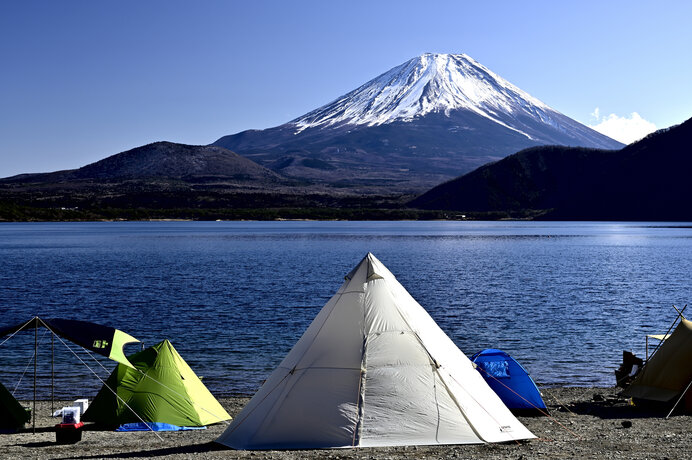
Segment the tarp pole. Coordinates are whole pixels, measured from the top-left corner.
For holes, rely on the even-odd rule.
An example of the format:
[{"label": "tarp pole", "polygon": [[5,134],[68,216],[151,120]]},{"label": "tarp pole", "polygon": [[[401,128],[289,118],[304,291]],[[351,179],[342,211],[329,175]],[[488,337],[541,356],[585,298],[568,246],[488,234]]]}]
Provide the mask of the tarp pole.
[{"label": "tarp pole", "polygon": [[660,341],[659,343],[651,354],[651,357],[653,357],[668,336],[676,325],[678,319],[683,318],[684,320],[684,318],[683,314],[687,307],[687,303],[682,309],[683,310],[679,310],[674,304],[673,307],[678,313],[678,314],[673,322],[667,331],[664,335],[664,340]]},{"label": "tarp pole", "polygon": [[34,435],[36,431],[35,429],[36,413],[36,404],[37,382],[37,352],[38,342],[37,338],[38,322],[35,322],[35,339],[34,362],[34,367],[33,398],[32,421],[32,428]]},{"label": "tarp pole", "polygon": [[51,330],[51,416],[54,412],[54,335]]}]

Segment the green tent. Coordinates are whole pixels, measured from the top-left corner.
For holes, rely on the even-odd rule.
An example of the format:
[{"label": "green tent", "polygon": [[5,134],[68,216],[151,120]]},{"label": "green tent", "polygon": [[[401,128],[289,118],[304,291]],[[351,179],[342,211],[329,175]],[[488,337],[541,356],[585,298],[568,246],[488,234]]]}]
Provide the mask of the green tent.
[{"label": "green tent", "polygon": [[0,382],[0,430],[5,431],[9,430],[14,431],[23,427],[25,423],[30,420],[30,416],[27,410],[23,408],[10,392]]},{"label": "green tent", "polygon": [[82,420],[112,426],[138,422],[163,423],[180,426],[203,426],[224,421],[231,418],[188,365],[177,352],[167,339],[153,346],[127,357],[136,369],[119,364],[83,415]]}]

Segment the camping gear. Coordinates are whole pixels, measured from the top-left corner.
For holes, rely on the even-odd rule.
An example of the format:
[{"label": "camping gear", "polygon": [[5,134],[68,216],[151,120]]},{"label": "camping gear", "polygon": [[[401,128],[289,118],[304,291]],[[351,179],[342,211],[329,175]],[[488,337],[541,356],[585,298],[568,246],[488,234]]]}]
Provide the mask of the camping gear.
[{"label": "camping gear", "polygon": [[[80,412],[80,415],[84,413],[88,407],[88,399],[78,399],[73,402],[73,406],[79,408]],[[52,414],[53,417],[62,417],[63,415],[63,411],[65,408],[64,406],[63,408],[55,411]]]},{"label": "camping gear", "polygon": [[[631,352],[625,350],[623,353],[623,360],[618,369],[615,370],[616,381],[616,385],[620,387],[625,388],[631,384],[637,374],[641,369],[643,367],[644,361]],[[648,355],[648,336],[647,337],[647,357]]]},{"label": "camping gear", "polygon": [[151,423],[165,423],[178,426],[202,426],[224,421],[231,418],[174,348],[167,339],[153,346],[128,357],[135,369],[119,364],[107,380],[84,414],[81,420],[93,422],[112,427],[128,423],[146,422]]},{"label": "camping gear", "polygon": [[622,394],[627,397],[632,397],[635,403],[653,403],[670,408],[677,404],[681,399],[685,398],[685,406],[687,410],[692,409],[692,395],[689,389],[692,378],[692,335],[692,322],[680,316],[680,322],[669,337],[663,341],[638,374],[630,386]]},{"label": "camping gear", "polygon": [[80,413],[83,414],[85,413],[88,407],[88,399],[84,398],[85,399],[78,399],[73,402],[73,406],[76,406],[80,408]]},{"label": "camping gear", "polygon": [[63,423],[56,425],[56,442],[59,444],[73,444],[81,441],[84,424],[82,421],[77,423]]},{"label": "camping gear", "polygon": [[115,431],[120,432],[152,431],[156,432],[163,431],[179,431],[202,430],[206,430],[206,426],[197,427],[172,425],[165,423],[139,422],[137,423],[128,423],[120,425]]},{"label": "camping gear", "polygon": [[[12,326],[0,328],[0,338],[10,335],[3,343],[20,331],[34,329],[34,375],[33,384],[34,390],[32,412],[32,427],[35,434],[37,375],[38,337],[38,327],[44,327],[51,332],[51,347],[53,351],[53,340],[55,336],[62,337],[84,348],[109,358],[126,366],[133,367],[124,354],[123,348],[126,344],[140,341],[117,329],[85,321],[62,319],[45,319],[36,316],[26,322]],[[53,406],[54,396],[53,391],[54,383],[53,356],[51,362],[51,413],[53,413]]]},{"label": "camping gear", "polygon": [[6,388],[1,382],[0,385],[0,431],[6,431],[14,432],[24,427],[24,424],[30,420],[30,412],[22,406]]},{"label": "camping gear", "polygon": [[216,442],[237,449],[286,449],[456,444],[510,441],[535,437],[511,413],[475,370],[470,361],[445,334],[428,314],[410,295],[382,263],[369,253],[347,276],[342,286],[317,315],[300,339],[255,395]]},{"label": "camping gear", "polygon": [[76,406],[71,406],[69,407],[63,407],[61,412],[62,418],[62,424],[75,424],[80,422],[81,415],[81,411],[80,407]]},{"label": "camping gear", "polygon": [[547,408],[535,383],[527,372],[517,361],[504,351],[497,349],[487,349],[472,355],[471,361],[477,365],[477,369],[493,391],[497,394],[505,405],[515,413],[545,413]]}]

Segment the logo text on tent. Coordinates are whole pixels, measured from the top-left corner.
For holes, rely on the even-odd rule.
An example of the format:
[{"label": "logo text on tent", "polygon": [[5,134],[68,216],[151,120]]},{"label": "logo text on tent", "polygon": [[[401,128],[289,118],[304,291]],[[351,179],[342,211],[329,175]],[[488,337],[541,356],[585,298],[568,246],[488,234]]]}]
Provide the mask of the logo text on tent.
[{"label": "logo text on tent", "polygon": [[109,342],[106,340],[94,340],[93,345],[94,348],[106,348],[109,346]]}]

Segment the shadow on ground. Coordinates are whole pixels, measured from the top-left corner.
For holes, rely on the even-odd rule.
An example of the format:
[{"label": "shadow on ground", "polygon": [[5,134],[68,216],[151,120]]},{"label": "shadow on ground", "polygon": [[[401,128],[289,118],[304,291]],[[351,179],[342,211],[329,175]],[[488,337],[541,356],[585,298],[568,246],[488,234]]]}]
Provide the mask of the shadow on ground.
[{"label": "shadow on ground", "polygon": [[598,392],[593,394],[592,400],[573,402],[558,406],[551,407],[551,411],[569,411],[579,415],[588,415],[597,417],[603,419],[631,419],[654,418],[664,418],[668,413],[671,407],[634,405],[629,398],[625,398],[621,396],[616,392],[609,394],[605,394]]},{"label": "shadow on ground", "polygon": [[186,454],[190,455],[206,453],[211,451],[228,450],[228,448],[214,442],[206,442],[208,443],[195,444],[184,446],[177,446],[173,447],[127,452],[122,452],[110,454],[102,454],[91,456],[87,456],[81,455],[77,456],[63,457],[58,460],[77,459],[75,458],[84,459],[119,458],[131,458],[154,457],[165,456],[177,454]]}]

